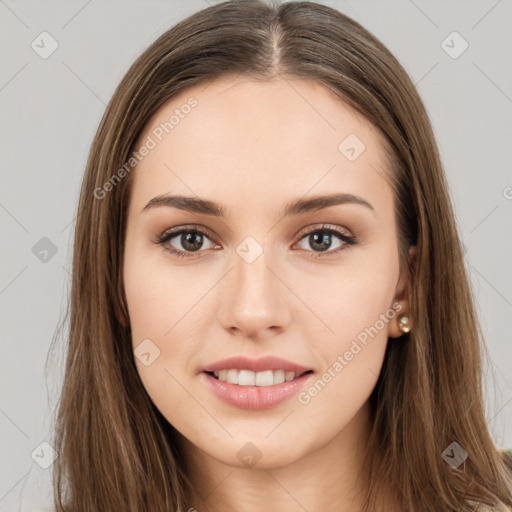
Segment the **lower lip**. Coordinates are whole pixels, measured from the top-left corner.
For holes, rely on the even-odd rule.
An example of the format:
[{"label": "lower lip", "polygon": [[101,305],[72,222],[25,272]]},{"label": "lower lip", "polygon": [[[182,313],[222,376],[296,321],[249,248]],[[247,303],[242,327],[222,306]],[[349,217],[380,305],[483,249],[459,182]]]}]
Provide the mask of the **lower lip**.
[{"label": "lower lip", "polygon": [[222,381],[203,371],[201,374],[206,383],[219,399],[238,408],[255,410],[266,409],[276,406],[284,402],[294,395],[298,393],[308,380],[312,377],[313,373],[307,373],[293,380],[270,386],[243,386]]}]

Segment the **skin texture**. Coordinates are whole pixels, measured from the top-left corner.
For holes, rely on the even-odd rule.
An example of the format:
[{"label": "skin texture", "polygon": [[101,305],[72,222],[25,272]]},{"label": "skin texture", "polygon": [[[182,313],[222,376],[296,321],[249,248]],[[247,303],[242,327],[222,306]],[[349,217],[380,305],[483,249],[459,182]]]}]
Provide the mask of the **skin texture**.
[{"label": "skin texture", "polygon": [[[398,325],[397,316],[390,320],[344,368],[306,405],[294,398],[267,410],[248,411],[223,403],[202,383],[199,374],[203,366],[237,354],[255,358],[272,354],[312,368],[319,379],[365,328],[373,326],[382,314],[390,310],[407,282],[406,274],[400,275],[392,189],[383,177],[388,171],[379,133],[359,114],[354,112],[320,84],[307,80],[277,78],[266,83],[233,76],[193,87],[170,100],[153,116],[140,138],[141,142],[192,95],[199,104],[147,155],[134,171],[127,227],[123,276],[134,348],[148,338],[161,352],[148,367],[135,358],[142,383],[160,412],[181,434],[198,496],[205,499],[191,504],[201,510],[281,511],[318,510],[344,512],[360,510],[364,501],[357,493],[363,482],[356,482],[369,429],[369,398],[379,375],[387,343],[400,343]],[[204,228],[210,235],[188,259],[175,257],[153,241],[165,230],[191,224]],[[293,199],[342,191],[363,197],[374,210],[355,204],[337,205],[315,212],[283,219],[284,205]],[[162,206],[141,211],[153,197],[164,194],[196,196],[222,203],[229,214],[223,219]],[[321,228],[326,222],[357,238],[357,243],[334,252],[345,243],[333,236],[329,255],[324,255],[304,233]],[[351,133],[366,144],[362,155],[350,162],[337,147]],[[248,235],[259,243],[264,252],[250,265],[235,250]],[[247,469],[236,453],[250,441],[262,455],[255,465]],[[166,244],[184,251],[179,234]],[[400,301],[403,313],[408,311],[407,298]]]}]

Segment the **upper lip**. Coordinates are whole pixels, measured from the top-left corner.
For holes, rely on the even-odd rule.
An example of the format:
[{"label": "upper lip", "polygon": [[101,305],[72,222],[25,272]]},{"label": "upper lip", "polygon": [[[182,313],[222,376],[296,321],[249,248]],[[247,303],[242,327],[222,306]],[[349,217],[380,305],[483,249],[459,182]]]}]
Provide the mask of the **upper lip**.
[{"label": "upper lip", "polygon": [[259,372],[269,370],[279,370],[292,371],[299,374],[308,371],[312,369],[290,361],[274,356],[265,356],[258,359],[252,359],[245,356],[234,356],[223,360],[218,361],[203,368],[203,372],[210,372],[230,369],[249,370],[255,372]]}]

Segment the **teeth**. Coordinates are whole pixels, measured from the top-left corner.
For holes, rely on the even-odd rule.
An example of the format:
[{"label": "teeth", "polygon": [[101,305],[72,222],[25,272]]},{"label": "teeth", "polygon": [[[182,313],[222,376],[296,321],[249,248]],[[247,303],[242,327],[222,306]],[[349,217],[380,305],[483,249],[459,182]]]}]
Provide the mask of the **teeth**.
[{"label": "teeth", "polygon": [[238,374],[237,370],[229,369],[231,370],[227,370],[226,379],[227,382],[230,383],[237,384],[238,382]]},{"label": "teeth", "polygon": [[303,375],[292,371],[278,370],[268,370],[260,372],[255,372],[247,370],[229,369],[227,370],[213,371],[215,377],[222,381],[243,386],[270,386],[293,380],[301,375]]},{"label": "teeth", "polygon": [[286,381],[290,381],[294,379],[295,377],[295,376],[294,372],[288,371],[287,371],[285,375],[285,379]]},{"label": "teeth", "polygon": [[[230,371],[235,372],[235,381],[231,383],[247,386],[255,386],[255,380],[256,376],[255,372],[250,371],[246,370],[240,370],[239,372],[236,370],[227,370]],[[236,378],[236,373],[238,373],[238,377]]]}]

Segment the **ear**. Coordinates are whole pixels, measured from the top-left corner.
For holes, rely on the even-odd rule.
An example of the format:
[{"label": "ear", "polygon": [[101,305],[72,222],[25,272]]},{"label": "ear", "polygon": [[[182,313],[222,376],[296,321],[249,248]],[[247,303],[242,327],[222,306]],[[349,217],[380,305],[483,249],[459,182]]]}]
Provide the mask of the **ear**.
[{"label": "ear", "polygon": [[[397,338],[405,334],[399,329],[401,315],[407,315],[409,319],[408,325],[412,328],[414,324],[414,320],[411,316],[410,309],[410,296],[412,293],[412,289],[409,268],[404,268],[401,273],[398,286],[397,285],[398,291],[392,304],[398,304],[398,307],[393,308],[396,312],[395,316],[390,320],[389,325],[388,336],[392,338]],[[416,246],[409,247],[408,260],[414,270],[416,267],[416,257],[417,253]]]}]

